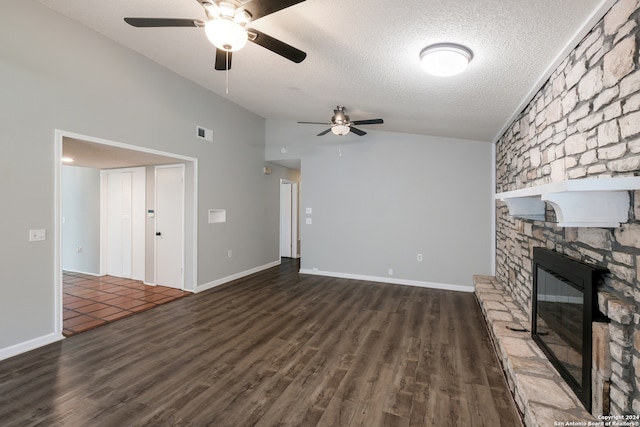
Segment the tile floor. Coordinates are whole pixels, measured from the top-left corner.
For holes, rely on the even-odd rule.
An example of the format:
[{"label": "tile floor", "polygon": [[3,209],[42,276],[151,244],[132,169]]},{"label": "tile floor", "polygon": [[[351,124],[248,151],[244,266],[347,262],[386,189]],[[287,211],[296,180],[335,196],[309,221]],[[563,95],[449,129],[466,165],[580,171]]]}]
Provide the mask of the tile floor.
[{"label": "tile floor", "polygon": [[140,281],[110,276],[93,276],[85,274],[64,271],[63,276],[63,332],[64,336],[70,336],[137,313],[191,294],[192,293],[169,287],[145,285]]}]

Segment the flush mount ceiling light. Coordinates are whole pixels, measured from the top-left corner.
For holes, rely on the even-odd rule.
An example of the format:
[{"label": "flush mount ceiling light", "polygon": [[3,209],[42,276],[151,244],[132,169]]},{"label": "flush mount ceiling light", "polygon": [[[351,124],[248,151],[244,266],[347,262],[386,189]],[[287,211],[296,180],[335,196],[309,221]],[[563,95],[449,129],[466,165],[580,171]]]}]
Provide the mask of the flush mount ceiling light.
[{"label": "flush mount ceiling light", "polygon": [[422,68],[430,74],[438,76],[452,76],[461,73],[466,68],[473,57],[472,52],[467,48],[461,45],[446,43],[442,43],[429,46],[423,49],[420,53]]}]

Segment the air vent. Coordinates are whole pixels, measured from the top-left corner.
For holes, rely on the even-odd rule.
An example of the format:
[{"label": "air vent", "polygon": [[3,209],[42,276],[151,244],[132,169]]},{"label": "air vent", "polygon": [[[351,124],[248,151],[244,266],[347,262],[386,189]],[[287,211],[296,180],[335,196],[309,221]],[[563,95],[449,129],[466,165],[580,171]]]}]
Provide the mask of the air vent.
[{"label": "air vent", "polygon": [[196,135],[198,138],[211,142],[213,142],[213,131],[209,129],[205,128],[201,126],[197,126],[196,129],[197,132]]}]

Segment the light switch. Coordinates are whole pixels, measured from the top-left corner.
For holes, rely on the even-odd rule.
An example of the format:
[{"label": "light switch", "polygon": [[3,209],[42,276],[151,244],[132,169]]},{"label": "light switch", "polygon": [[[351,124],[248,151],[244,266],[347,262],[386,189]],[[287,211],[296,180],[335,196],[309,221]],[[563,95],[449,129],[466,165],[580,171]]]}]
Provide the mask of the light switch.
[{"label": "light switch", "polygon": [[305,213],[308,214],[312,214],[312,208],[308,207],[305,209]]},{"label": "light switch", "polygon": [[306,218],[306,224],[312,224],[312,218]]},{"label": "light switch", "polygon": [[38,241],[42,241],[46,240],[46,230],[44,229],[35,229],[33,230],[29,230],[29,241],[31,242]]}]

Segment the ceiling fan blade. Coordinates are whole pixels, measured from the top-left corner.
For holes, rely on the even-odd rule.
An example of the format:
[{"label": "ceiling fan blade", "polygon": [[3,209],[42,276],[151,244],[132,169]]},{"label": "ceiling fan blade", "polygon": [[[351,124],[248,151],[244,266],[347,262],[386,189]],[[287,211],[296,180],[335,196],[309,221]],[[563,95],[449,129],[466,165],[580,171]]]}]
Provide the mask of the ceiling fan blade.
[{"label": "ceiling fan blade", "polygon": [[359,129],[352,126],[350,126],[350,131],[357,135],[362,136],[366,135],[366,132],[363,131]]},{"label": "ceiling fan blade", "polygon": [[384,124],[383,119],[369,119],[367,120],[359,120],[351,121],[351,124],[357,125],[361,125],[380,124]]},{"label": "ceiling fan blade", "polygon": [[202,27],[206,24],[204,21],[189,19],[163,18],[134,18],[128,17],[123,20],[130,25],[136,27]]},{"label": "ceiling fan blade", "polygon": [[327,125],[327,123],[325,122],[310,122],[300,121],[302,122],[298,122],[296,123],[303,124],[318,124]]},{"label": "ceiling fan blade", "polygon": [[254,29],[248,29],[249,36],[249,40],[287,59],[296,63],[302,62],[306,57],[306,53],[266,34]]},{"label": "ceiling fan blade", "polygon": [[252,22],[260,18],[273,13],[302,2],[306,0],[253,0],[244,4],[245,9],[251,13],[252,17]]},{"label": "ceiling fan blade", "polygon": [[324,131],[318,134],[317,136],[322,136],[330,132],[331,130],[331,128],[330,128],[328,129],[327,129]]},{"label": "ceiling fan blade", "polygon": [[228,52],[221,49],[216,49],[215,66],[215,70],[230,70],[232,61],[232,52]]}]

